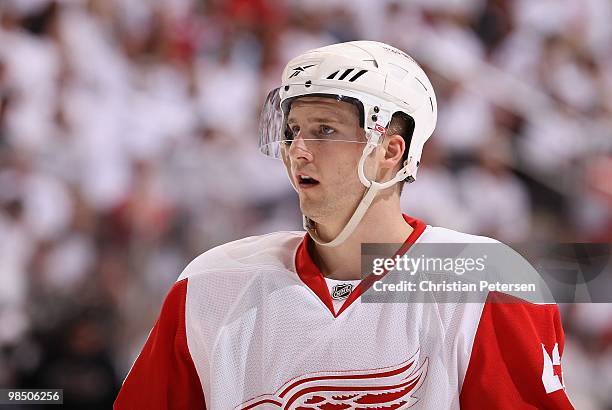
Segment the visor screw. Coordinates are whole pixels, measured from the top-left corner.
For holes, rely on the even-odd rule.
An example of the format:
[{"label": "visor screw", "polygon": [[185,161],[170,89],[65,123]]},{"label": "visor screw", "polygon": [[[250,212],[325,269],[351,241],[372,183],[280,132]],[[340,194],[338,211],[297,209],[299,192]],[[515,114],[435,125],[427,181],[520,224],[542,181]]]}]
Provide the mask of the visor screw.
[{"label": "visor screw", "polygon": [[283,88],[285,89],[283,90],[288,91],[290,87],[288,85]]},{"label": "visor screw", "polygon": [[311,80],[309,80],[305,82],[305,86],[306,88],[310,87],[312,83],[311,84]]},{"label": "visor screw", "polygon": [[376,105],[373,109],[375,113],[378,113],[379,111],[379,107],[377,106]]},{"label": "visor screw", "polygon": [[371,120],[372,118],[372,121],[376,122],[377,120],[377,115],[372,115]]}]

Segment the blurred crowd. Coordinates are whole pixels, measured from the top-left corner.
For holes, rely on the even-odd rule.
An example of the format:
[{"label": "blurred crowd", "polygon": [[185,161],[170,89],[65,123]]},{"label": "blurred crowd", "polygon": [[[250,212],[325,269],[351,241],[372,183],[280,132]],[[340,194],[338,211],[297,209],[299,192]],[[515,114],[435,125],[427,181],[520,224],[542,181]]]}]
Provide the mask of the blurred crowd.
[{"label": "blurred crowd", "polygon": [[[300,0],[65,0],[0,0],[0,387],[64,388],[65,402],[86,409],[108,408],[154,322],[165,293],[189,260],[211,247],[241,237],[277,230],[301,229],[298,202],[280,164],[259,154],[257,147],[257,115],[268,91],[278,85],[283,64],[302,51],[335,42],[368,39],[383,41],[407,51],[420,62],[434,83],[439,105],[438,127],[426,146],[417,181],[403,189],[402,209],[430,223],[508,241],[612,242],[612,16],[610,0]],[[570,395],[579,409],[612,409],[612,308],[606,304],[561,305],[566,332],[565,381]]]}]

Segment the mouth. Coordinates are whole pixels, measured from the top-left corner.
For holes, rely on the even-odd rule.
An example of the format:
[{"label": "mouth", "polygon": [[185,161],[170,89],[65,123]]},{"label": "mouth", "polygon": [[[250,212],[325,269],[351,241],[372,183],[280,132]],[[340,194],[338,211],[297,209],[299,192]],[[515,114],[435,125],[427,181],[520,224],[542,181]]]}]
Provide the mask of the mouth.
[{"label": "mouth", "polygon": [[305,189],[311,188],[316,186],[319,185],[319,181],[309,176],[305,175],[299,175],[298,173],[297,177],[297,181],[300,188]]}]

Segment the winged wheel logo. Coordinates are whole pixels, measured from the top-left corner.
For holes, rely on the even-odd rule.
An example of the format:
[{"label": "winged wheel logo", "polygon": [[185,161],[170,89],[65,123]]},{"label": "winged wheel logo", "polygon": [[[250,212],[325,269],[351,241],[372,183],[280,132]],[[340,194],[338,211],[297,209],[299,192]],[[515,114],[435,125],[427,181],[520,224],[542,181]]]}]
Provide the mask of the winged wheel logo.
[{"label": "winged wheel logo", "polygon": [[299,410],[331,410],[354,409],[358,410],[375,409],[406,409],[417,403],[418,399],[412,395],[422,386],[427,374],[428,361],[426,357],[419,366],[418,351],[409,359],[398,365],[386,368],[355,371],[331,372],[323,372],[303,375],[287,382],[273,394],[268,394],[256,397],[240,405],[236,409],[276,409]]}]

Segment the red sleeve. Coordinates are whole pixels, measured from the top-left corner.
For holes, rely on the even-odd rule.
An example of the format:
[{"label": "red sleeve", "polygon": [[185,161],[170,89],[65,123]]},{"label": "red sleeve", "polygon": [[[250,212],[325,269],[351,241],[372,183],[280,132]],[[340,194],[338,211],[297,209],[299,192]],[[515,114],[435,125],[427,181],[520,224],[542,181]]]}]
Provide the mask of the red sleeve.
[{"label": "red sleeve", "polygon": [[202,386],[187,346],[185,323],[185,305],[187,289],[187,278],[176,283],[170,291],[165,300],[159,317],[144,346],[123,384],[114,405],[114,409],[151,409],[206,409]]},{"label": "red sleeve", "polygon": [[475,338],[469,363],[460,395],[461,409],[480,409],[484,408],[507,409],[573,409],[564,389],[561,367],[561,358],[564,347],[564,336],[557,305],[540,305],[532,304],[504,294],[492,292],[489,296],[483,310]]}]

